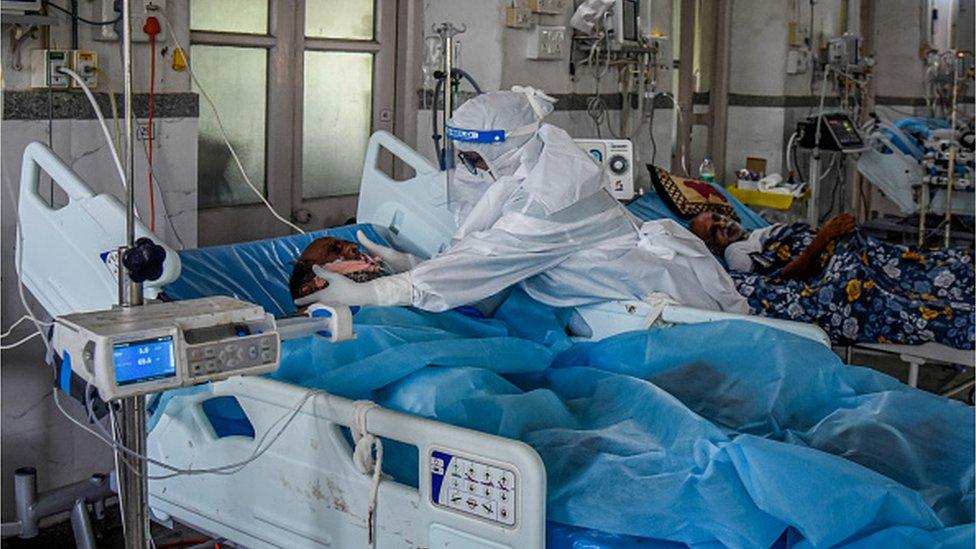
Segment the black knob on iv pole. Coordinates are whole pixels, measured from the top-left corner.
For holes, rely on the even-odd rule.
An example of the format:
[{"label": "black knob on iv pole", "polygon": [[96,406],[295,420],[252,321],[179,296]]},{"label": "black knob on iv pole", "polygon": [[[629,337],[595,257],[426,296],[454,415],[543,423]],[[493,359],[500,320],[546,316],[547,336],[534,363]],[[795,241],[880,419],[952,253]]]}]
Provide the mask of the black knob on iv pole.
[{"label": "black knob on iv pole", "polygon": [[122,262],[131,280],[136,283],[140,283],[158,279],[163,273],[163,268],[166,255],[165,249],[149,238],[143,237],[136,240],[133,247],[127,249],[123,254]]}]

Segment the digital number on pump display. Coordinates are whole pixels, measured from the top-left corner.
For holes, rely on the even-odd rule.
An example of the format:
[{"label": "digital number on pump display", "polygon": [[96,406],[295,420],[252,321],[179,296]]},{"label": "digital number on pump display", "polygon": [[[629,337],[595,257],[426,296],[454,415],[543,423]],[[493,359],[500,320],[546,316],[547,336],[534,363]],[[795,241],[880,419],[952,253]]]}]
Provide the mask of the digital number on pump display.
[{"label": "digital number on pump display", "polygon": [[177,375],[175,348],[173,336],[169,335],[135,341],[121,342],[113,344],[113,357],[116,380],[117,385],[125,385],[173,377]]}]

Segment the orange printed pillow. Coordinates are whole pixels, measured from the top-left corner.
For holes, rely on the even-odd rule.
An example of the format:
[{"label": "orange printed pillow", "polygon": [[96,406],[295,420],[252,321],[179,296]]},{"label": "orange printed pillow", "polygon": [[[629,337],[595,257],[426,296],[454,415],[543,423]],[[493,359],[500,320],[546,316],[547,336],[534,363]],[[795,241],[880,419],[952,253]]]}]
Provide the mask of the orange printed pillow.
[{"label": "orange printed pillow", "polygon": [[674,213],[682,218],[689,219],[703,212],[712,212],[727,216],[737,220],[739,219],[732,204],[714,185],[707,182],[675,176],[662,168],[647,164],[651,176],[652,182],[656,190],[663,200]]}]

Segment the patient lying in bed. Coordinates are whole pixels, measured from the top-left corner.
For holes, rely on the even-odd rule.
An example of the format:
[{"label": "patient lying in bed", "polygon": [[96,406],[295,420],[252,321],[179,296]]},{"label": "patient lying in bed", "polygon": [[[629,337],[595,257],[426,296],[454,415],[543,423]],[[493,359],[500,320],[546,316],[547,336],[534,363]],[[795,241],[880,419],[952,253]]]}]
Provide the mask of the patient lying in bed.
[{"label": "patient lying in bed", "polygon": [[338,273],[358,282],[364,282],[390,274],[389,270],[380,259],[363,253],[356,243],[332,237],[322,237],[311,242],[300,255],[293,268],[289,283],[289,288],[293,299],[306,296],[324,288],[328,284],[324,279],[317,277],[313,271],[313,266],[318,265],[332,272]]},{"label": "patient lying in bed", "polygon": [[830,219],[817,231],[802,223],[776,225],[750,232],[743,231],[735,221],[716,214],[704,213],[692,220],[691,228],[715,254],[724,256],[737,288],[757,314],[817,324],[829,333],[833,342],[840,344],[863,342],[918,344],[933,341],[962,349],[974,348],[974,268],[972,255],[965,249],[917,250],[876,240],[858,231],[853,217],[843,214]]}]

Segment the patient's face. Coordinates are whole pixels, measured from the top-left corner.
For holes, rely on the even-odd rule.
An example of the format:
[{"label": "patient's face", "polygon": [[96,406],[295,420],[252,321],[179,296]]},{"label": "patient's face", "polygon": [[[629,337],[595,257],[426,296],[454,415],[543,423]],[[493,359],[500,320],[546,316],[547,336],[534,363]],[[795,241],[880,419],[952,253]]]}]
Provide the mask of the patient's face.
[{"label": "patient's face", "polygon": [[746,233],[739,223],[728,217],[719,214],[708,212],[703,212],[691,220],[690,225],[691,231],[705,242],[709,249],[715,253],[723,253],[727,245],[742,239]]},{"label": "patient's face", "polygon": [[303,251],[299,259],[305,261],[320,265],[327,264],[337,260],[351,260],[360,259],[362,255],[359,247],[355,243],[331,237],[323,237],[315,240]]},{"label": "patient's face", "polygon": [[316,276],[312,270],[312,265],[319,265],[324,266],[344,261],[355,261],[365,259],[358,245],[352,242],[330,237],[323,237],[315,240],[303,251],[295,265],[289,285],[293,298],[303,297],[326,287],[328,282]]}]

